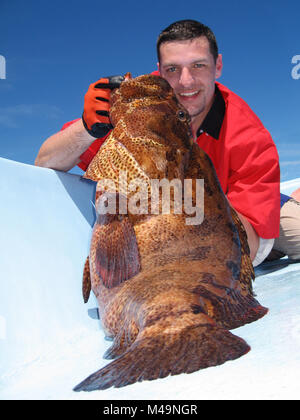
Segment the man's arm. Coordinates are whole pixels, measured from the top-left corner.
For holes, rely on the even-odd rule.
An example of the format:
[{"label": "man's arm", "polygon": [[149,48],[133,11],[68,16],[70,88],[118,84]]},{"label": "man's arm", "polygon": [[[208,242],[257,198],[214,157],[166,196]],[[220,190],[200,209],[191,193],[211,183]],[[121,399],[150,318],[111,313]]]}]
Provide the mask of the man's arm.
[{"label": "man's arm", "polygon": [[237,212],[238,215],[241,221],[242,222],[247,234],[248,243],[250,250],[250,257],[252,261],[255,259],[259,246],[259,237],[258,235],[248,220],[241,213]]},{"label": "man's arm", "polygon": [[84,109],[82,118],[63,130],[51,136],[45,141],[40,149],[35,161],[35,165],[65,171],[69,170],[80,162],[80,157],[89,147],[97,139],[105,137],[112,127],[109,117],[110,101],[110,95],[112,90],[118,88],[124,79],[124,76],[111,76],[99,79],[97,82],[90,85],[84,99]]},{"label": "man's arm", "polygon": [[280,203],[280,176],[278,152],[274,143],[270,135],[264,128],[256,133],[248,133],[246,140],[247,147],[241,142],[235,143],[234,152],[231,156],[231,172],[229,178],[227,193],[228,200],[232,206],[237,212],[245,228],[247,234],[251,259],[256,266],[263,260],[272,247],[275,238],[279,233]]},{"label": "man's arm", "polygon": [[234,208],[231,204],[227,196],[226,196],[228,203],[235,211],[238,215],[242,223],[247,235],[248,243],[250,251],[250,257],[252,261],[254,260],[258,250],[259,246],[259,237],[258,235],[251,224],[245,216],[244,216],[236,210]]},{"label": "man's arm", "polygon": [[79,158],[90,145],[95,141],[95,137],[91,136],[84,127],[82,120],[81,118],[65,129],[51,136],[42,144],[35,161],[35,165],[63,171],[68,171],[80,162]]}]

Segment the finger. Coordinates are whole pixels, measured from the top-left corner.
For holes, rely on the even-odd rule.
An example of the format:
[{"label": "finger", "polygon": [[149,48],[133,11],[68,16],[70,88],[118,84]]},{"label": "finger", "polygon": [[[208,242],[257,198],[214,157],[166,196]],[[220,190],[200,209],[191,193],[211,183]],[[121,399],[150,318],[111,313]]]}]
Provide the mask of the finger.
[{"label": "finger", "polygon": [[[98,108],[99,112],[100,110],[103,111],[109,112],[110,108],[110,105],[108,101],[103,101],[100,99],[101,103],[99,103],[95,102],[95,106],[94,104],[96,111]],[[95,98],[98,100],[100,98]]]},{"label": "finger", "polygon": [[112,76],[105,78],[100,79],[95,85],[94,87],[97,89],[108,89],[112,90],[116,88],[119,88],[123,80],[124,82],[124,77],[119,75],[117,76]]},{"label": "finger", "polygon": [[105,111],[96,111],[96,114],[99,115],[98,121],[102,122],[100,123],[110,124],[109,113]]}]

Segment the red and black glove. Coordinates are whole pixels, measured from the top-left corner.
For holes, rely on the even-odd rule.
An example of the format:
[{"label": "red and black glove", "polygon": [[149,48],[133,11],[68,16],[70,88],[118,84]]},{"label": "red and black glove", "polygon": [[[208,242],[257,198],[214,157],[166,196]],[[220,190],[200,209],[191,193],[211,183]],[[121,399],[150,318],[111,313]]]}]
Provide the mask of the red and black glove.
[{"label": "red and black glove", "polygon": [[97,82],[90,85],[84,99],[84,111],[82,117],[84,126],[88,133],[96,138],[104,137],[113,127],[109,119],[110,99],[111,91],[114,89],[119,87],[124,78],[125,77],[119,75],[117,76],[111,76],[98,80]]}]

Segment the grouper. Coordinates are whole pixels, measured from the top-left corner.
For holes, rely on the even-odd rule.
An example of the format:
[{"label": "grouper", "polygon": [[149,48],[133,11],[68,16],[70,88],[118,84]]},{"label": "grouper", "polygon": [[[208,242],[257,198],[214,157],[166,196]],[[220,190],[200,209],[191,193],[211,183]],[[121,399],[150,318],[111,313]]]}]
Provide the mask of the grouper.
[{"label": "grouper", "polygon": [[[246,233],[237,214],[230,205],[222,190],[210,158],[193,140],[190,134],[190,116],[176,98],[168,82],[158,76],[146,75],[127,79],[111,95],[110,119],[114,128],[90,164],[84,176],[98,182],[95,205],[97,216],[91,239],[90,252],[85,265],[83,277],[83,295],[86,303],[92,290],[98,301],[100,317],[106,336],[114,341],[103,357],[114,360],[89,376],[73,389],[77,391],[102,390],[111,387],[120,387],[144,380],[151,380],[177,374],[190,373],[235,359],[247,353],[251,349],[244,340],[228,331],[261,318],[268,311],[255,299],[252,287],[254,272],[250,257]],[[167,194],[164,190],[158,182],[171,185]]]}]

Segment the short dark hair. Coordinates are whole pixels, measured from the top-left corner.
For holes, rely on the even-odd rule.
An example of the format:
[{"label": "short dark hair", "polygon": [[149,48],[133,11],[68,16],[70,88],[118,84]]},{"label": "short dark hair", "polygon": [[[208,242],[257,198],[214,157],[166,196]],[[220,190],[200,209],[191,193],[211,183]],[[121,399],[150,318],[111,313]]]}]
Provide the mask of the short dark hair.
[{"label": "short dark hair", "polygon": [[203,24],[197,21],[193,20],[179,20],[181,21],[174,22],[161,32],[157,40],[157,55],[159,63],[160,61],[160,47],[162,43],[166,42],[187,40],[191,40],[202,36],[206,37],[209,42],[210,50],[216,62],[218,55],[218,48],[216,39],[214,34],[210,28]]}]

